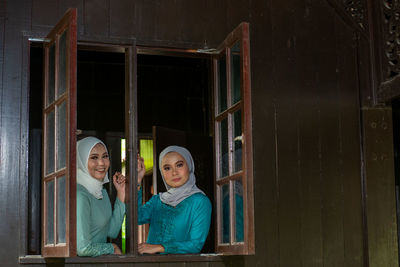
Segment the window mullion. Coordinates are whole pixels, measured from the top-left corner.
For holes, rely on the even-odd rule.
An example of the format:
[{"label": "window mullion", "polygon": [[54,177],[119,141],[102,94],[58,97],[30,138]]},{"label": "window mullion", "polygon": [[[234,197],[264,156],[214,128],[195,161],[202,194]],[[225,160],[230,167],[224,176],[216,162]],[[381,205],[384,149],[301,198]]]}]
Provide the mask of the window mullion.
[{"label": "window mullion", "polygon": [[[57,174],[58,147],[57,128],[59,122],[58,119],[58,105],[55,103],[58,99],[58,83],[59,75],[58,71],[59,55],[59,49],[58,34],[56,34],[55,39],[55,56],[54,73],[55,77],[54,86],[54,123],[54,169]],[[57,221],[58,203],[57,198],[58,192],[57,179],[58,175],[55,175],[54,180],[54,202],[53,206],[54,206],[53,220],[54,246],[56,246],[58,237],[57,236],[57,231],[58,219]]]},{"label": "window mullion", "polygon": [[234,201],[234,180],[230,180],[229,183],[229,192],[230,190],[229,196],[230,208],[229,206],[230,212],[230,244],[233,245],[235,238],[234,240],[235,234],[235,220]]}]

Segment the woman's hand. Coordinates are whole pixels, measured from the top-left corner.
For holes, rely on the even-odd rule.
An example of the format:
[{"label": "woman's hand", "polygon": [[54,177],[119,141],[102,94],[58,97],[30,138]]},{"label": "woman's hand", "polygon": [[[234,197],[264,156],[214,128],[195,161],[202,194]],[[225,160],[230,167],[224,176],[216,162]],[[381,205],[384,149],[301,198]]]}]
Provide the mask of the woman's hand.
[{"label": "woman's hand", "polygon": [[125,193],[126,179],[124,175],[123,175],[119,172],[115,172],[114,176],[113,177],[113,183],[117,191],[117,196],[122,203],[126,202],[125,201]]},{"label": "woman's hand", "polygon": [[112,243],[112,244],[114,248],[114,254],[121,255],[122,253],[119,247],[114,243]]},{"label": "woman's hand", "polygon": [[138,174],[138,186],[140,186],[142,181],[145,174],[145,170],[144,159],[138,154],[137,170]]},{"label": "woman's hand", "polygon": [[165,250],[163,246],[158,244],[154,244],[142,243],[138,245],[138,249],[140,254],[144,254],[145,253],[150,254],[161,253],[165,252]]}]

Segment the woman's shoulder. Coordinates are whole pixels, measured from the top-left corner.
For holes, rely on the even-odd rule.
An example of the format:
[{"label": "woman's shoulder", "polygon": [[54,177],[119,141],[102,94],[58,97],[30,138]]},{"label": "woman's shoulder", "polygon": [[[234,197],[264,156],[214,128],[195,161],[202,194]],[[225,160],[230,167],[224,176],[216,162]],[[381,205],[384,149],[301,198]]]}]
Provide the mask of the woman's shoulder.
[{"label": "woman's shoulder", "polygon": [[76,197],[78,206],[84,205],[88,205],[91,201],[91,196],[87,189],[83,186],[79,184],[77,184],[77,192]]},{"label": "woman's shoulder", "polygon": [[82,185],[77,183],[76,185],[77,191],[77,195],[82,195],[80,196],[88,195],[89,193],[87,189]]},{"label": "woman's shoulder", "polygon": [[208,197],[204,194],[199,192],[200,193],[196,193],[190,196],[188,199],[189,200],[193,203],[197,203],[199,205],[204,205],[211,206],[211,202]]},{"label": "woman's shoulder", "polygon": [[[77,199],[82,198],[80,199],[84,198],[91,199],[95,197],[82,185],[77,183]],[[107,190],[103,188],[102,190],[103,196],[108,196],[107,191]]]}]

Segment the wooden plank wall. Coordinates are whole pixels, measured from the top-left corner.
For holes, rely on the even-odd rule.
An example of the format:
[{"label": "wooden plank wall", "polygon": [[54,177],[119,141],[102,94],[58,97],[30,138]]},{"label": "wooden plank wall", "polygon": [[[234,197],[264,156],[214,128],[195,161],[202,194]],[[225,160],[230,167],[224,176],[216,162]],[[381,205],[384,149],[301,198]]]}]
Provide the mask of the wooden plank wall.
[{"label": "wooden plank wall", "polygon": [[255,197],[256,241],[256,254],[259,248],[264,252],[253,257],[245,257],[246,266],[293,266],[367,266],[364,260],[361,186],[359,89],[357,40],[354,29],[345,23],[333,6],[328,1],[252,1],[251,35],[254,145]]},{"label": "wooden plank wall", "polygon": [[[362,52],[358,51],[360,42],[355,38],[355,30],[328,0],[303,0],[203,1],[167,0],[159,1],[137,0],[0,0],[0,230],[0,240],[8,249],[0,249],[0,256],[3,266],[16,266],[20,255],[24,255],[25,245],[20,243],[24,235],[26,205],[27,113],[26,71],[21,68],[27,58],[22,31],[46,32],[56,23],[68,7],[78,7],[78,31],[82,38],[94,41],[98,38],[136,38],[139,45],[150,45],[184,47],[216,46],[242,21],[249,21],[251,32],[251,73],[253,108],[254,168],[256,255],[243,257],[225,257],[222,262],[138,263],[133,266],[213,266],[365,266],[369,264],[363,246],[364,237],[362,215],[360,133],[360,113],[359,92],[369,86],[367,40],[361,40]],[[378,233],[383,221],[369,222],[368,234]],[[377,262],[378,246],[370,246],[370,264]],[[394,204],[391,199],[379,198],[383,192],[377,192],[376,205]],[[129,266],[122,264],[71,264],[68,266]],[[391,257],[396,254],[393,246],[384,255]],[[386,173],[387,180],[394,179],[391,173]],[[386,149],[391,148],[388,140]]]},{"label": "wooden plank wall", "polygon": [[369,144],[365,149],[365,161],[367,173],[366,177],[367,199],[367,216],[369,243],[369,250],[370,266],[398,266],[397,248],[397,232],[395,194],[393,189],[395,185],[394,176],[394,171],[392,111],[391,108],[367,108],[362,111],[365,122],[364,127],[365,137],[365,143]]}]

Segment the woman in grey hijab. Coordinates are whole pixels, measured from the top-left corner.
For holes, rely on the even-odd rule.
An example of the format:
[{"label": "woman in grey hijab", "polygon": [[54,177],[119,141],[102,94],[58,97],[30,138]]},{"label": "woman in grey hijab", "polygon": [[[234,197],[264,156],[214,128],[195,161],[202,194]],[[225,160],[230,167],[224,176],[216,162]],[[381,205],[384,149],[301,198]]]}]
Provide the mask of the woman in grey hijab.
[{"label": "woman in grey hijab", "polygon": [[[196,185],[195,169],[193,159],[190,153],[186,148],[177,146],[169,146],[160,153],[159,160],[159,166],[167,191],[153,196],[146,204],[142,205],[141,201],[142,197],[142,189],[139,190],[138,201],[138,224],[150,224],[149,234],[146,242],[139,245],[139,252],[152,254],[155,253],[172,254],[183,253],[200,253],[208,234],[211,220],[211,203],[207,196]],[[138,170],[139,175],[138,182],[140,184],[143,177],[144,162],[140,159]]]}]

